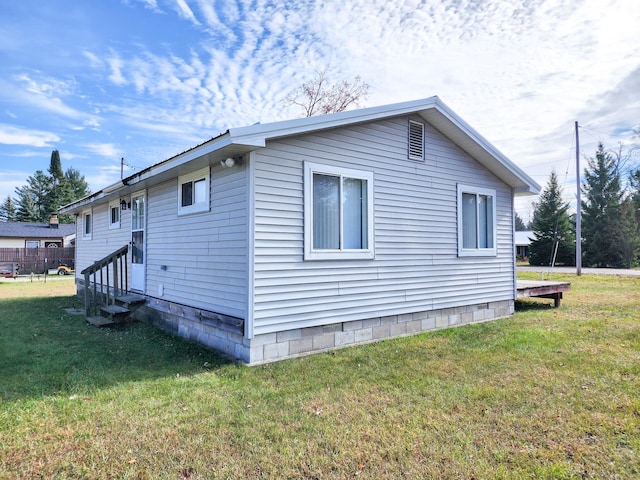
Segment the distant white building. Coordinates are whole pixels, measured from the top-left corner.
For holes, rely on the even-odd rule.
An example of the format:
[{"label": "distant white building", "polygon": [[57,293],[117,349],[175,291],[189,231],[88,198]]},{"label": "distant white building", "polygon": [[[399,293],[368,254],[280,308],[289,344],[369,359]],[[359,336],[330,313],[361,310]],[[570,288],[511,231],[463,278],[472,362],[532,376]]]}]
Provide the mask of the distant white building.
[{"label": "distant white building", "polygon": [[529,247],[534,236],[534,231],[528,230],[526,231],[515,231],[515,238],[516,256],[523,258],[529,258]]}]

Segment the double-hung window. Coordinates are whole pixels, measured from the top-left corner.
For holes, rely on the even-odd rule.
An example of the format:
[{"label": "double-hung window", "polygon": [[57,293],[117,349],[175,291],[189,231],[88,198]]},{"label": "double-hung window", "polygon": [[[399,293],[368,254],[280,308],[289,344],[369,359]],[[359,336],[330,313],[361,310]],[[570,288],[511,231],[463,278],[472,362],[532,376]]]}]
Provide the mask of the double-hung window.
[{"label": "double-hung window", "polygon": [[92,215],[91,211],[87,211],[82,214],[82,237],[85,239],[92,239]]},{"label": "double-hung window", "polygon": [[199,170],[179,177],[178,186],[178,214],[181,215],[205,211],[209,211],[210,173],[209,166]]},{"label": "double-hung window", "polygon": [[304,178],[305,196],[304,224],[305,228],[305,260],[338,259],[374,259],[373,230],[373,173],[305,162],[305,174]]},{"label": "double-hung window", "polygon": [[109,203],[109,229],[113,229],[120,228],[120,202],[117,200]]},{"label": "double-hung window", "polygon": [[458,256],[496,256],[496,194],[495,190],[462,185],[458,185],[457,192],[458,218]]}]

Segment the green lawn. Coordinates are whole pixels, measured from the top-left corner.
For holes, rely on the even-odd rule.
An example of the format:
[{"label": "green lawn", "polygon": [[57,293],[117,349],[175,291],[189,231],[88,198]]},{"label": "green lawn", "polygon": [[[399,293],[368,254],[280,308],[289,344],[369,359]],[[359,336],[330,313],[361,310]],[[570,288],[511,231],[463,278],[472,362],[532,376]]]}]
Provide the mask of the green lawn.
[{"label": "green lawn", "polygon": [[638,478],[640,474],[640,279],[603,276],[553,276],[573,283],[559,310],[548,307],[552,301],[526,301],[510,319],[435,332],[251,368],[226,361],[212,352],[139,323],[113,329],[97,329],[86,324],[82,316],[67,313],[62,308],[80,306],[68,279],[53,284],[0,283],[0,478],[97,478],[175,479],[234,478],[452,478],[461,479],[526,478]]}]

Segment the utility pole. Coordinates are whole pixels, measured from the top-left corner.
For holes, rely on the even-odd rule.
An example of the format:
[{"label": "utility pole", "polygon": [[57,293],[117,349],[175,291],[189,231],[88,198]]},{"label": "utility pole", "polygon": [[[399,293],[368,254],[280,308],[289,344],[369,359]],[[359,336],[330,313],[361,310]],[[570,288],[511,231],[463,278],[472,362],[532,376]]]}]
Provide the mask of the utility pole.
[{"label": "utility pole", "polygon": [[124,157],[122,157],[121,160],[121,180],[123,179],[124,167]]},{"label": "utility pole", "polygon": [[580,154],[578,126],[578,120],[575,124],[576,152],[576,172],[577,194],[576,223],[576,272],[577,276],[581,276],[582,265],[581,233],[581,193],[580,170],[580,165],[579,156]]}]

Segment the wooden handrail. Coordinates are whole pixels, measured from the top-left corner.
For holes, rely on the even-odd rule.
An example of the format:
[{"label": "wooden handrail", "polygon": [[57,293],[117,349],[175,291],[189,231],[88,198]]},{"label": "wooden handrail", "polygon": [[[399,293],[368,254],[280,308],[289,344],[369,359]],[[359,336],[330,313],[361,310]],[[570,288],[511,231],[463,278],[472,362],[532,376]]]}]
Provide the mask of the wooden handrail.
[{"label": "wooden handrail", "polygon": [[[104,302],[106,305],[115,304],[115,298],[116,296],[128,293],[128,273],[127,266],[128,244],[124,246],[94,263],[80,272],[84,277],[84,291],[85,311],[87,316],[91,316],[91,307],[93,303],[93,314],[96,315],[99,305]],[[112,265],[113,282],[110,281],[109,269],[109,265]],[[98,302],[98,283],[100,286],[100,302]],[[103,269],[105,269],[106,277],[106,283],[104,282]],[[97,281],[96,275],[99,271],[99,281]],[[92,293],[93,302],[91,301],[90,294],[91,289]],[[93,275],[93,281],[90,280]]]},{"label": "wooden handrail", "polygon": [[114,252],[95,262],[91,265],[80,272],[83,276],[87,273],[91,274],[97,271],[112,262],[114,258],[116,259],[122,256],[127,254],[128,250],[128,245],[124,245],[124,246]]}]

